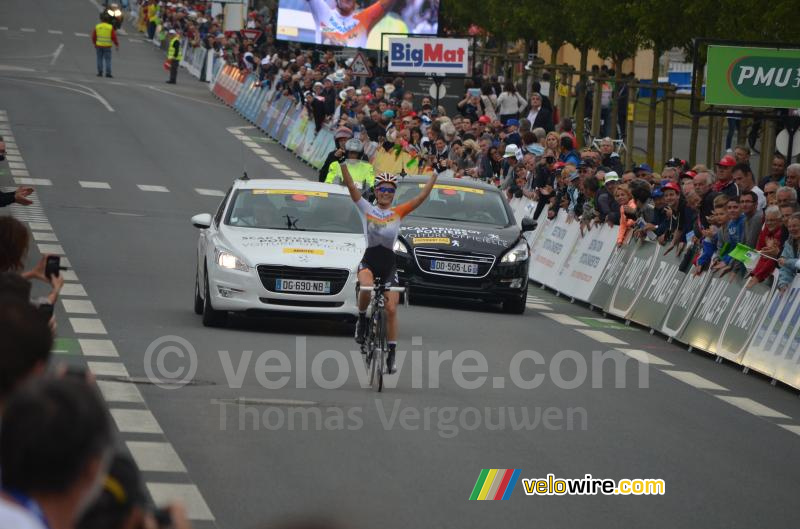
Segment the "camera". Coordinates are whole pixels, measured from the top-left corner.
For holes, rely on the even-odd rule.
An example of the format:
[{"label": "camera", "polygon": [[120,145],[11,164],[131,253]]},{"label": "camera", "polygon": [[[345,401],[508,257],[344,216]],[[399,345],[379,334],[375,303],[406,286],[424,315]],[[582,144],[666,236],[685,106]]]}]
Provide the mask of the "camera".
[{"label": "camera", "polygon": [[555,158],[552,156],[547,156],[545,159],[545,160],[548,164],[552,164],[555,163]]}]

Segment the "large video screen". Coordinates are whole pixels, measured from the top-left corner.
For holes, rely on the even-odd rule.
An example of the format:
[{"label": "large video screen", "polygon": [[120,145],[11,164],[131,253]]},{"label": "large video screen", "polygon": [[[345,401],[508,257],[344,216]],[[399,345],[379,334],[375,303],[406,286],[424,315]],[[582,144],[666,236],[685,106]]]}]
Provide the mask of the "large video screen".
[{"label": "large video screen", "polygon": [[277,27],[277,39],[307,43],[379,50],[381,46],[380,38],[383,33],[438,34],[438,17],[440,0],[279,0]]}]

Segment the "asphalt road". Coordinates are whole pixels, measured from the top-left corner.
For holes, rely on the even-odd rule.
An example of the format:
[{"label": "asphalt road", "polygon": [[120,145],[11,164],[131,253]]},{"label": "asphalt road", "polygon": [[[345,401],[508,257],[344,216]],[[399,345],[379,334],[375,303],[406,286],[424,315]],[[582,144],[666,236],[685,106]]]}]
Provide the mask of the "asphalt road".
[{"label": "asphalt road", "polygon": [[[360,358],[351,358],[352,340],[338,325],[300,320],[235,320],[228,330],[206,329],[192,310],[196,232],[188,220],[195,213],[215,211],[220,198],[197,192],[224,191],[245,167],[252,178],[316,177],[314,172],[252,128],[213,98],[206,87],[181,70],[177,86],[164,85],[163,56],[136,35],[122,35],[122,51],[114,56],[114,79],[95,78],[94,53],[89,39],[97,9],[88,0],[6,0],[0,6],[0,119],[24,166],[0,163],[0,186],[14,186],[14,177],[43,179],[35,197],[44,210],[8,208],[30,220],[41,245],[39,251],[63,251],[74,271],[56,314],[59,322],[58,360],[88,366],[97,374],[125,443],[143,467],[150,492],[158,502],[177,496],[187,501],[197,527],[248,528],[316,512],[345,522],[346,527],[577,527],[786,527],[796,523],[798,410],[797,394],[648,334],[640,329],[625,327],[535,287],[526,314],[512,317],[494,308],[460,302],[428,303],[401,309],[400,351],[411,351],[384,394],[377,394],[359,384]],[[483,468],[521,469],[521,478],[578,477],[664,479],[664,496],[620,497],[609,496],[527,497],[518,481],[510,501],[491,505],[467,501]],[[161,337],[178,337],[191,345],[198,360],[193,384],[166,390],[147,381],[146,352]],[[279,389],[265,388],[256,359],[270,349],[284,352],[292,365],[287,385]],[[485,382],[468,387],[479,375],[454,367],[469,349],[486,360]],[[277,162],[267,162],[228,129],[250,137]],[[526,359],[517,371],[512,364],[528,349],[542,354],[545,367]],[[607,364],[592,363],[592,351],[611,351]],[[175,352],[167,356],[165,369],[179,369],[182,359]],[[545,374],[540,386],[525,390],[523,380]],[[567,387],[580,373],[585,364],[588,372],[585,382]],[[626,360],[618,377],[612,362]]]}]

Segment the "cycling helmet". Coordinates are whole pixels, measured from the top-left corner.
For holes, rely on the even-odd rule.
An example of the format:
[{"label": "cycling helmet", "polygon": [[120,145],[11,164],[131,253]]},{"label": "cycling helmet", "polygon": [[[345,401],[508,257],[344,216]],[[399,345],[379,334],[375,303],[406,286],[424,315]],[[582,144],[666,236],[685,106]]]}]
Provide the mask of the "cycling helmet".
[{"label": "cycling helmet", "polygon": [[353,138],[348,140],[345,144],[345,150],[348,151],[360,153],[363,152],[363,143],[359,139]]},{"label": "cycling helmet", "polygon": [[375,178],[375,187],[383,183],[393,184],[396,188],[398,183],[398,179],[396,175],[389,173],[384,172],[378,174]]}]

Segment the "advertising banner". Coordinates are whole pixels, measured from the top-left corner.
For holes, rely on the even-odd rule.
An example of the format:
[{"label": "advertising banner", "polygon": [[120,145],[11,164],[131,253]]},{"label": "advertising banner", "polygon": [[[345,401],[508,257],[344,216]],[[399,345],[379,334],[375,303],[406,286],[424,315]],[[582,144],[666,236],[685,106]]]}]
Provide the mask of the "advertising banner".
[{"label": "advertising banner", "polygon": [[[763,313],[772,294],[775,282],[773,277],[773,281],[768,280],[757,284],[750,288],[742,288],[734,303],[717,341],[716,354],[737,363],[741,363],[751,337],[755,333],[760,317]],[[800,311],[795,313],[793,317],[797,320],[800,315]]]},{"label": "advertising banner", "polygon": [[562,209],[556,218],[546,223],[541,237],[537,242],[536,251],[532,254],[531,269],[532,267],[531,278],[538,282],[557,289],[564,287],[558,280],[558,275],[564,263],[580,235],[579,224],[576,220],[570,223],[566,222],[567,215]]},{"label": "advertising banner", "polygon": [[604,311],[608,309],[616,286],[627,265],[628,261],[635,251],[635,245],[628,244],[620,247],[615,245],[610,258],[605,266],[596,285],[589,298],[590,304],[600,308]]},{"label": "advertising banner", "polygon": [[387,54],[388,58],[388,71],[397,73],[438,74],[468,75],[470,71],[469,52],[469,39],[431,38],[395,37],[389,37]]},{"label": "advertising banner", "polygon": [[711,105],[780,108],[800,108],[800,48],[770,48],[708,45],[705,103]]},{"label": "advertising banner", "polygon": [[729,273],[721,277],[713,273],[710,282],[688,323],[679,337],[680,341],[698,349],[714,354],[717,352],[717,342],[729,314],[733,310],[733,305],[745,283],[745,278]]},{"label": "advertising banner", "polygon": [[673,300],[672,304],[669,308],[659,330],[668,337],[677,338],[685,327],[691,318],[695,308],[704,294],[712,275],[706,272],[699,275],[695,275],[691,273],[687,274],[683,282],[680,286]]},{"label": "advertising banner", "polygon": [[567,296],[584,301],[588,301],[593,290],[597,284],[615,247],[617,232],[616,227],[611,227],[603,224],[586,232],[578,240],[560,272],[558,280],[562,286],[562,292]]},{"label": "advertising banner", "polygon": [[627,244],[634,248],[631,256],[615,288],[606,312],[627,319],[629,313],[642,291],[642,287],[649,277],[657,259],[660,247],[657,243],[646,241],[632,241]]},{"label": "advertising banner", "polygon": [[675,250],[664,256],[665,247],[661,246],[657,254],[657,261],[650,276],[648,277],[640,296],[636,301],[628,316],[631,321],[653,328],[658,328],[666,315],[686,276],[687,275],[679,270],[683,256],[678,256]]}]

